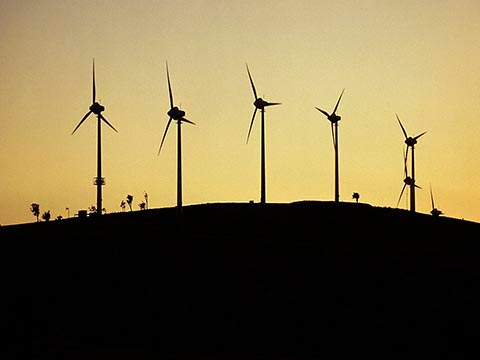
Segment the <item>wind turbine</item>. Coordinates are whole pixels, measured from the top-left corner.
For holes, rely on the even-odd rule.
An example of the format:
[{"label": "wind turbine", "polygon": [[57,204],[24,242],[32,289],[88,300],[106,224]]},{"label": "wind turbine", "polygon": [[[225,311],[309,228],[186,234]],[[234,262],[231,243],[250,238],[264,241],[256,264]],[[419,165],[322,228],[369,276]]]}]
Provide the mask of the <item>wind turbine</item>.
[{"label": "wind turbine", "polygon": [[407,185],[408,186],[412,186],[412,183],[414,187],[421,189],[422,188],[415,184],[414,184],[413,180],[409,175],[408,177],[407,164],[407,155],[405,151],[403,151],[404,172],[404,177],[405,175],[404,181],[403,179],[404,184],[400,193],[399,200],[398,198],[397,205],[397,209],[400,202],[402,196]]},{"label": "wind turbine", "polygon": [[414,137],[408,136],[406,131],[399,118],[397,114],[396,115],[397,119],[399,123],[403,133],[405,137],[405,143],[407,146],[405,158],[409,157],[408,156],[408,149],[411,148],[411,181],[408,185],[410,186],[410,211],[414,212],[416,211],[415,206],[415,182],[414,169],[415,171],[414,164],[414,152],[415,144],[417,144],[417,140],[426,133],[426,131]]},{"label": "wind turbine", "polygon": [[433,196],[431,184],[430,185],[430,195],[431,199],[432,209],[430,212],[432,216],[437,217],[443,214],[444,213],[440,210],[436,208],[435,208]]},{"label": "wind turbine", "polygon": [[170,104],[170,110],[166,113],[169,117],[165,131],[158,151],[158,155],[159,155],[172,120],[175,120],[177,123],[177,214],[179,219],[181,219],[183,211],[182,208],[182,159],[181,132],[181,126],[183,122],[189,123],[195,125],[195,123],[185,118],[185,111],[181,110],[176,106],[174,106],[173,96],[171,86],[169,74],[168,64],[166,61],[166,70],[169,94]]},{"label": "wind turbine", "polygon": [[339,174],[338,151],[338,123],[341,119],[341,116],[337,115],[336,112],[345,89],[343,89],[341,93],[333,111],[331,114],[317,107],[315,108],[319,111],[324,114],[331,123],[332,137],[334,149],[335,157],[335,202],[339,202]]},{"label": "wind turbine", "polygon": [[258,97],[248,66],[246,63],[246,67],[252,88],[255,100],[253,104],[255,107],[251,121],[247,137],[247,144],[249,139],[250,135],[257,111],[260,110],[261,114],[261,195],[260,202],[264,205],[266,202],[266,183],[265,176],[266,178],[265,169],[265,126],[264,119],[265,107],[277,105],[282,104],[277,102],[275,103],[268,102],[263,99]]},{"label": "wind turbine", "polygon": [[94,178],[94,183],[97,187],[97,202],[96,211],[97,215],[101,215],[103,207],[102,204],[102,186],[105,185],[105,178],[102,177],[101,136],[101,121],[105,122],[108,126],[116,132],[118,132],[102,114],[105,109],[105,107],[96,101],[95,69],[95,61],[93,58],[93,71],[92,94],[92,105],[90,105],[89,110],[84,116],[73,131],[72,136],[76,131],[82,124],[92,113],[97,115],[97,176],[98,177]]}]

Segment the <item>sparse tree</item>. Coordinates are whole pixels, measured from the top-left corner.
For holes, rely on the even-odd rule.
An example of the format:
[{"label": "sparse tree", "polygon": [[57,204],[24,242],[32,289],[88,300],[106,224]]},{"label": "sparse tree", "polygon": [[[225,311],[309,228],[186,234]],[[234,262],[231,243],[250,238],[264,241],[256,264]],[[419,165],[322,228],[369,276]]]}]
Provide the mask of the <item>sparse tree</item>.
[{"label": "sparse tree", "polygon": [[122,200],[120,204],[120,206],[122,210],[122,212],[124,212],[126,207],[126,203],[125,200]]},{"label": "sparse tree", "polygon": [[30,210],[36,218],[37,222],[39,221],[40,209],[40,208],[39,204],[35,203],[32,203],[30,209]]},{"label": "sparse tree", "polygon": [[140,210],[144,210],[146,209],[146,205],[145,201],[143,201],[138,204],[138,205],[140,209]]},{"label": "sparse tree", "polygon": [[58,215],[56,218],[57,222],[58,221],[63,219],[62,215]]},{"label": "sparse tree", "polygon": [[92,215],[96,213],[96,207],[95,205],[91,205],[88,209],[88,210],[91,216]]},{"label": "sparse tree", "polygon": [[49,221],[51,217],[50,210],[48,210],[42,214],[42,218],[45,222],[49,222]]},{"label": "sparse tree", "polygon": [[129,194],[128,194],[126,198],[126,201],[130,209],[131,212],[132,210],[133,196]]},{"label": "sparse tree", "polygon": [[358,203],[360,196],[358,192],[354,192],[352,196],[352,198],[356,200],[357,204]]}]

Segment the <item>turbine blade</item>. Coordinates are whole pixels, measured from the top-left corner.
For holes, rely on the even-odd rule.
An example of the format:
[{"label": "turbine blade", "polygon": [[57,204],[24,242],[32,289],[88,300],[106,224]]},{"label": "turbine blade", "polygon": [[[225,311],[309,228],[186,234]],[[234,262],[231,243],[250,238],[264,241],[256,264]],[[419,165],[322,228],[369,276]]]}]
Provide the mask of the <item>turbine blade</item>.
[{"label": "turbine blade", "polygon": [[426,131],[414,137],[415,141],[416,140],[425,134],[426,134]]},{"label": "turbine blade", "polygon": [[256,106],[254,110],[250,125],[247,137],[247,139],[246,143],[248,143],[248,142],[252,128],[256,114],[257,110]]},{"label": "turbine blade", "polygon": [[418,188],[419,189],[423,189],[421,187],[415,184],[414,183],[414,187]]},{"label": "turbine blade", "polygon": [[326,116],[327,116],[327,118],[331,115],[329,114],[325,111],[317,107],[315,107],[315,108]]},{"label": "turbine blade", "polygon": [[172,108],[174,107],[173,102],[173,95],[172,93],[170,80],[168,67],[168,63],[166,61],[166,67],[167,77],[169,93],[170,104],[170,108]]},{"label": "turbine blade", "polygon": [[116,132],[118,133],[118,132],[108,120],[101,114],[99,115],[102,120],[111,128]]},{"label": "turbine blade", "polygon": [[92,91],[92,104],[96,102],[96,93],[95,76],[95,61],[93,58],[93,74]]},{"label": "turbine blade", "polygon": [[195,123],[183,117],[184,118],[179,119],[183,122],[186,122],[192,124],[192,125],[196,125]]},{"label": "turbine blade", "polygon": [[277,102],[278,103],[273,103],[267,102],[265,105],[265,107],[268,106],[280,105],[283,103],[279,103]]},{"label": "turbine blade", "polygon": [[408,154],[409,146],[406,147],[405,160],[405,166],[407,166],[408,156]]},{"label": "turbine blade", "polygon": [[401,191],[399,198],[397,202],[397,206],[396,206],[398,209],[398,206],[401,200],[401,198],[404,192],[406,185],[406,183],[404,183],[404,184]]},{"label": "turbine blade", "polygon": [[407,147],[407,151],[403,150],[404,162],[404,176],[406,177],[408,176],[407,163],[408,145]]},{"label": "turbine blade", "polygon": [[338,100],[334,109],[332,113],[333,114],[335,114],[339,105],[341,99],[343,95],[345,89],[343,89]]},{"label": "turbine blade", "polygon": [[433,195],[431,185],[430,183],[430,193],[432,208],[433,209],[435,208],[434,203]]},{"label": "turbine blade", "polygon": [[336,141],[334,130],[334,126],[332,122],[331,123],[331,127],[332,139],[334,148],[336,151],[337,146]]},{"label": "turbine blade", "polygon": [[170,117],[167,124],[162,140],[160,145],[159,150],[157,155],[159,155],[161,150],[167,133],[172,120],[172,118]]},{"label": "turbine blade", "polygon": [[86,119],[92,112],[91,110],[87,112],[76,127],[71,134],[73,135],[76,131]]},{"label": "turbine blade", "polygon": [[404,135],[407,140],[408,136],[405,129],[402,124],[397,114],[395,114],[400,125]]},{"label": "turbine blade", "polygon": [[258,98],[256,90],[248,67],[248,64],[246,64],[247,71],[250,81],[253,91],[255,99],[257,99]]}]

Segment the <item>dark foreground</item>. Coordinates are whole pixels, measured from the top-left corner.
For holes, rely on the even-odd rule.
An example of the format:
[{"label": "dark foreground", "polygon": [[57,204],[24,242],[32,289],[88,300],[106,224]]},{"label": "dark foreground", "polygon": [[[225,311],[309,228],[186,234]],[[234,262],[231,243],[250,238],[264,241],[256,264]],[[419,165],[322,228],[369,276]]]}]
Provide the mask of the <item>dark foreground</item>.
[{"label": "dark foreground", "polygon": [[373,356],[385,358],[440,354],[477,354],[480,331],[480,224],[464,221],[360,204],[320,202],[301,202],[289,204],[207,204],[184,207],[184,226],[177,225],[175,208],[106,215],[101,218],[76,219],[0,227],[1,292],[0,311],[3,351],[28,358],[113,359],[312,359],[351,356]]}]

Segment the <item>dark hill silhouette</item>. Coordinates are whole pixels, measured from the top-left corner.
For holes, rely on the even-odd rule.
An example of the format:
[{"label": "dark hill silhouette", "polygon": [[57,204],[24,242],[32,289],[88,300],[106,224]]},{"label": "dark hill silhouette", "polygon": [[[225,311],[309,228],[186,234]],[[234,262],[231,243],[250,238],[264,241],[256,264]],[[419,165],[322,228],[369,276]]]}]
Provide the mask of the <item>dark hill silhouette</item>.
[{"label": "dark hill silhouette", "polygon": [[478,235],[479,223],[357,203],[303,201],[286,204],[218,203],[183,206],[183,227],[176,223],[176,207],[111,214],[83,219],[77,218],[0,227],[1,299],[1,325],[4,348],[34,359],[36,353],[62,355],[67,359],[101,358],[130,359],[134,358],[311,359],[327,355],[379,355],[387,359],[395,355],[476,352],[479,330],[480,271]]}]

